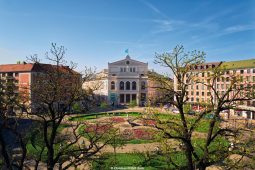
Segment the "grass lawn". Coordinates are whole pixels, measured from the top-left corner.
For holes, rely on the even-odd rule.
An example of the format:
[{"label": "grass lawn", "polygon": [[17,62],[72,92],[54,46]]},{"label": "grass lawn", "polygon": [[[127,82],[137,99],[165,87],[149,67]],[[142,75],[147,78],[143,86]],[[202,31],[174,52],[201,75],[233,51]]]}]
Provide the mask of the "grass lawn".
[{"label": "grass lawn", "polygon": [[[172,164],[167,162],[167,156],[163,155],[152,155],[149,157],[141,153],[117,153],[115,158],[114,153],[107,153],[102,156],[97,160],[92,163],[92,169],[96,170],[101,169],[111,169],[111,167],[126,167],[126,168],[130,167],[143,168],[146,170],[168,169],[176,169]],[[184,166],[186,161],[185,162],[185,158],[183,154],[179,152],[177,152],[171,157],[175,163],[179,165],[180,166]]]},{"label": "grass lawn", "polygon": [[[151,153],[149,156],[145,154],[141,153],[117,153],[115,158],[114,153],[107,153],[101,156],[98,160],[94,161],[93,161],[92,165],[94,170],[101,169],[109,169],[112,167],[130,167],[143,168],[146,170],[169,169],[179,169],[173,165],[177,164],[179,168],[182,167],[182,169],[186,169],[185,166],[187,161],[184,152],[178,151],[172,151],[171,153],[165,154],[162,153],[160,154]],[[211,145],[209,148],[209,151],[218,151],[219,149],[223,151],[223,152],[228,149],[229,144],[227,140],[222,138],[216,138],[216,139]],[[202,149],[205,143],[205,139],[195,138],[197,139],[193,139],[193,144],[199,156],[202,156],[203,152]],[[216,152],[215,154],[211,154],[209,159],[219,159],[219,155],[215,155],[218,153]]]},{"label": "grass lawn", "polygon": [[127,117],[127,115],[131,116],[132,117],[136,117],[141,116],[141,113],[137,112],[109,112],[107,113],[99,113],[85,114],[69,118],[70,121],[80,121],[89,120],[96,119],[102,117],[107,117],[118,116]]}]

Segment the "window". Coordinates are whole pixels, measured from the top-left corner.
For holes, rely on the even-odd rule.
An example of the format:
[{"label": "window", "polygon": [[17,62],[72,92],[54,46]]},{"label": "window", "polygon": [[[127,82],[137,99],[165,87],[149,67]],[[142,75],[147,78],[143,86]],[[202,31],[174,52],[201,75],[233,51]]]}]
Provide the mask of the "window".
[{"label": "window", "polygon": [[191,91],[191,95],[194,95],[194,93],[195,92]]},{"label": "window", "polygon": [[133,68],[133,72],[136,72],[136,70],[134,66]]},{"label": "window", "polygon": [[122,80],[120,83],[120,90],[124,90],[124,82]]},{"label": "window", "polygon": [[144,90],[145,90],[145,86],[146,84],[143,80],[141,83],[141,89]]},{"label": "window", "polygon": [[204,73],[202,73],[202,77],[204,77]]},{"label": "window", "polygon": [[128,61],[126,61],[126,64],[129,65],[131,63]]},{"label": "window", "polygon": [[229,77],[226,77],[226,82],[229,82]]},{"label": "window", "polygon": [[244,72],[244,70],[240,70],[240,73],[243,74]]},{"label": "window", "polygon": [[132,72],[132,68],[129,68],[130,72]]},{"label": "window", "polygon": [[112,76],[116,76],[116,74],[112,74]]},{"label": "window", "polygon": [[207,92],[207,96],[210,96],[211,94],[211,92]]},{"label": "window", "polygon": [[115,90],[115,82],[113,80],[111,83],[111,90]]},{"label": "window", "polygon": [[204,96],[204,92],[202,92],[202,96]]},{"label": "window", "polygon": [[19,75],[19,73],[15,73],[15,77],[18,77]]},{"label": "window", "polygon": [[132,101],[136,101],[136,94],[132,94]]},{"label": "window", "polygon": [[120,94],[120,103],[124,103],[124,94]]},{"label": "window", "polygon": [[132,83],[132,90],[136,90],[136,82],[134,80]]},{"label": "window", "polygon": [[224,84],[221,84],[221,89],[224,89]]},{"label": "window", "polygon": [[130,82],[128,80],[126,83],[126,90],[130,90]]},{"label": "window", "polygon": [[130,94],[126,94],[126,103],[129,103],[130,101]]},{"label": "window", "polygon": [[199,88],[198,84],[196,87],[197,91]]},{"label": "window", "polygon": [[120,72],[123,72],[123,68],[120,68]]},{"label": "window", "polygon": [[246,80],[249,82],[250,81],[250,77],[248,76],[246,76]]},{"label": "window", "polygon": [[250,69],[247,69],[247,73],[250,73]]},{"label": "window", "polygon": [[192,103],[194,100],[193,96],[191,99]]},{"label": "window", "polygon": [[255,82],[255,76],[253,76],[253,82]]},{"label": "window", "polygon": [[124,68],[124,72],[126,72],[126,68]]},{"label": "window", "polygon": [[199,92],[196,92],[197,97],[199,94]]},{"label": "window", "polygon": [[253,73],[255,73],[255,69],[253,69]]},{"label": "window", "polygon": [[196,102],[199,102],[199,98],[196,98]]}]

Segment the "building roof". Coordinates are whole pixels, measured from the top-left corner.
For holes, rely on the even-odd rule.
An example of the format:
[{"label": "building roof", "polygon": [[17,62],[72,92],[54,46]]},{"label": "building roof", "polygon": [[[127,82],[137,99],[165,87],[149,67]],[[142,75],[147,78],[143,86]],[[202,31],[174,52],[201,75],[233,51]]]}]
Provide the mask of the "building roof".
[{"label": "building roof", "polygon": [[132,58],[128,55],[124,58],[126,59],[119,60],[111,63],[107,63],[109,64],[120,65],[125,64],[125,61],[129,61],[135,63],[141,64],[148,65],[148,63],[146,63],[139,61],[131,59]]},{"label": "building roof", "polygon": [[[53,71],[51,70],[58,68],[56,67],[58,66],[49,64],[35,63],[24,63],[20,64],[10,64],[0,65],[0,72],[42,72]],[[68,73],[79,74],[79,73],[73,70],[67,66],[63,66],[59,67],[63,73]]]},{"label": "building roof", "polygon": [[28,63],[26,64],[10,64],[0,65],[0,72],[31,72],[33,68],[34,64]]},{"label": "building roof", "polygon": [[255,68],[255,59],[247,59],[249,60],[244,60],[234,61],[224,62],[222,63],[222,67],[224,67],[226,69],[240,69],[251,68]]}]

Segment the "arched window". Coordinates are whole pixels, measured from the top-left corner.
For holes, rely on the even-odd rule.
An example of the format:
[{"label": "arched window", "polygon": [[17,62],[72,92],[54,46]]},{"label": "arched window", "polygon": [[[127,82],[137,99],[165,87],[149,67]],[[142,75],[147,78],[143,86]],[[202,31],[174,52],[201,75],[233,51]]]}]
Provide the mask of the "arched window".
[{"label": "arched window", "polygon": [[132,90],[136,90],[136,82],[134,80],[132,83]]},{"label": "arched window", "polygon": [[128,80],[126,83],[126,90],[130,90],[130,82]]},{"label": "arched window", "polygon": [[111,90],[115,90],[115,82],[113,80],[111,83]]},{"label": "arched window", "polygon": [[144,90],[145,90],[146,86],[145,88],[146,84],[145,81],[142,81],[141,84],[141,89]]},{"label": "arched window", "polygon": [[121,86],[119,86],[120,90],[124,90],[124,82],[122,80],[119,85]]}]

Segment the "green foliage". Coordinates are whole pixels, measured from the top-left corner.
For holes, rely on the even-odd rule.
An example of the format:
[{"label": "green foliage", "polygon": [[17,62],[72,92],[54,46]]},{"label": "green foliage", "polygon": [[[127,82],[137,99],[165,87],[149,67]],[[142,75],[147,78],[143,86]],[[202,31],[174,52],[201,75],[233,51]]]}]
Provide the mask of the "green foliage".
[{"label": "green foliage", "polygon": [[185,104],[183,107],[184,114],[185,112],[187,114],[190,110],[191,112],[191,108],[192,109],[190,104]]},{"label": "green foliage", "polygon": [[129,102],[129,107],[132,108],[136,107],[137,105],[137,104],[136,100],[133,100]]},{"label": "green foliage", "polygon": [[109,105],[105,102],[101,102],[100,104],[100,108],[103,109],[107,108],[108,106]]},{"label": "green foliage", "polygon": [[106,113],[96,113],[88,114],[84,114],[77,116],[75,116],[68,119],[71,121],[80,121],[89,120],[96,119],[102,117],[120,116],[126,117],[127,115],[127,114],[132,117],[136,117],[141,116],[141,113],[137,112],[108,112]]},{"label": "green foliage", "polygon": [[[144,153],[117,153],[117,164],[114,164],[114,154],[113,154],[108,153],[103,155],[96,160],[92,162],[92,169],[96,170],[97,169],[109,169],[112,167],[136,167],[137,169],[142,168],[146,170],[169,169],[177,169],[172,164],[168,165],[166,161],[166,155],[161,155],[151,154],[147,155]],[[181,166],[184,166],[186,161],[185,162],[185,157],[183,153],[179,152],[176,152],[176,153],[172,155],[172,158],[175,163]]]},{"label": "green foliage", "polygon": [[81,112],[81,107],[79,103],[74,103],[72,107],[72,110],[75,112],[79,112],[77,113]]}]

